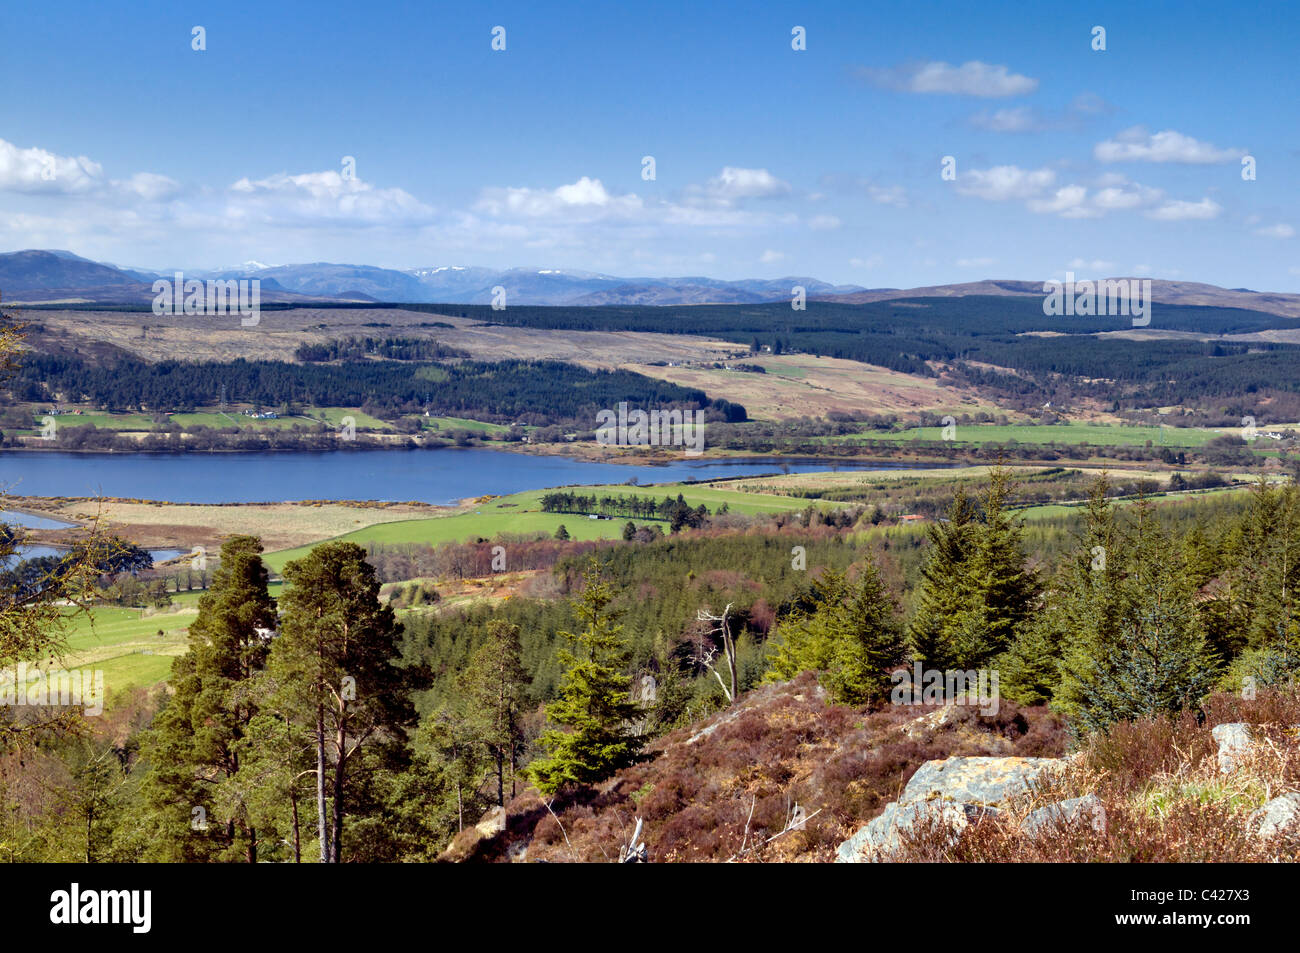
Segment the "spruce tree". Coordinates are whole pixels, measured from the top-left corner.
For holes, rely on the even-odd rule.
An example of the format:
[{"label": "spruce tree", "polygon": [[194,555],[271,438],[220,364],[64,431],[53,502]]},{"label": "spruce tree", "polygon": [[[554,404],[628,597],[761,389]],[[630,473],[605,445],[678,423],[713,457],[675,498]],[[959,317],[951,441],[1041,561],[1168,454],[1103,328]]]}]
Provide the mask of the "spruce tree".
[{"label": "spruce tree", "polygon": [[602,579],[598,564],[593,559],[584,575],[584,590],[573,606],[584,627],[577,633],[560,632],[574,648],[560,650],[560,659],[566,669],[560,681],[557,699],[546,708],[549,721],[555,726],[544,733],[539,741],[548,754],[531,765],[528,773],[542,794],[553,794],[568,785],[597,783],[635,760],[643,741],[631,733],[629,724],[638,714],[638,707],[630,701],[630,680],[626,672],[628,645],[617,622],[618,613],[610,607],[615,595],[610,585]]},{"label": "spruce tree", "polygon": [[907,659],[907,645],[894,601],[886,589],[874,564],[866,561],[847,601],[838,614],[831,662],[827,677],[827,685],[836,701],[854,705],[879,705],[889,698],[892,683],[891,672]]},{"label": "spruce tree", "polygon": [[[1175,548],[1158,525],[1149,500],[1136,503],[1133,530],[1108,553],[1106,573],[1117,572],[1120,577],[1094,593],[1081,618],[1087,627],[1063,660],[1058,706],[1072,716],[1078,732],[1101,730],[1114,723],[1160,714],[1171,714],[1196,705],[1213,684],[1217,663],[1207,646],[1189,578]],[[1111,604],[1101,597],[1102,591],[1115,598]]]},{"label": "spruce tree", "polygon": [[943,521],[928,526],[929,551],[923,572],[917,607],[909,626],[909,641],[915,656],[926,667],[940,669],[952,667],[956,660],[952,634],[953,623],[966,610],[969,600],[965,582],[964,571],[974,546],[974,506],[960,485]]},{"label": "spruce tree", "polygon": [[914,653],[926,667],[943,670],[982,668],[1010,647],[1025,626],[1037,596],[1037,582],[1025,559],[1021,522],[1009,512],[1010,474],[1000,465],[991,470],[979,513],[960,487],[947,513],[947,521],[928,527],[931,546],[923,578],[918,607],[908,632]]}]

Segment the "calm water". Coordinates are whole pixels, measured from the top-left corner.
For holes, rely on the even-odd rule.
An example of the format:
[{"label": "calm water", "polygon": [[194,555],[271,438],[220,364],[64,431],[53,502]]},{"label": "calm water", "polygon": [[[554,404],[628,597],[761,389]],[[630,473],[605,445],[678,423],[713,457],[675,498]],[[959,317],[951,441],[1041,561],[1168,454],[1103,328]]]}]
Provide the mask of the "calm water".
[{"label": "calm water", "polygon": [[[17,548],[15,552],[9,557],[8,565],[22,560],[50,556],[63,556],[68,550],[59,548],[41,545],[25,545]],[[183,551],[174,549],[157,549],[149,551],[156,563],[160,563],[166,560],[172,559],[183,554]]]},{"label": "calm water", "polygon": [[35,496],[100,496],[201,503],[267,502],[317,499],[416,501],[446,505],[467,497],[577,484],[622,483],[635,477],[640,484],[782,472],[783,463],[792,471],[892,469],[890,464],[759,458],[724,461],[683,459],[664,466],[629,466],[477,448],[419,451],[341,451],[196,454],[81,454],[50,452],[0,452],[0,482],[11,494]]},{"label": "calm water", "polygon": [[46,516],[10,510],[0,510],[0,522],[23,527],[37,529],[58,529],[70,527],[76,524]]}]

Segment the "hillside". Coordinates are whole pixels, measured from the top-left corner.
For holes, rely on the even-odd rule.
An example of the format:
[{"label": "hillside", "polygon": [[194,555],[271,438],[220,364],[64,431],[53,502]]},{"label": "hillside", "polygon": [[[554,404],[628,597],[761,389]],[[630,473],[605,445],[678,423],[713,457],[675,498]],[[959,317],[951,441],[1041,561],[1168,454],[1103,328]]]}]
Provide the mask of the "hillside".
[{"label": "hillside", "polygon": [[[829,703],[815,676],[808,672],[792,681],[760,687],[730,709],[667,735],[651,747],[644,762],[621,771],[608,781],[545,802],[528,789],[500,808],[458,836],[440,859],[457,862],[614,862],[640,819],[647,862],[818,862],[868,860],[987,862],[1203,862],[1289,860],[1300,859],[1300,740],[1294,727],[1300,708],[1293,693],[1265,693],[1250,701],[1223,694],[1209,700],[1204,724],[1193,715],[1118,725],[1066,758],[1068,732],[1064,721],[1044,708],[1003,704],[997,714],[986,716],[973,707],[892,705],[875,712]],[[875,854],[861,857],[864,844],[875,842]]]}]

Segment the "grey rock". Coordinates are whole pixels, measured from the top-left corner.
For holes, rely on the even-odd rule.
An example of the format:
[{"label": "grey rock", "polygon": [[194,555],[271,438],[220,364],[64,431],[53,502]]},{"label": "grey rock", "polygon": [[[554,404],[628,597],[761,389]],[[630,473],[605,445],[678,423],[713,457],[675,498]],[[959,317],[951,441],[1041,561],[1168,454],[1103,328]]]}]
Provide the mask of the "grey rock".
[{"label": "grey rock", "polygon": [[1237,769],[1246,758],[1253,744],[1249,725],[1245,723],[1223,723],[1212,728],[1212,735],[1219,746],[1218,761],[1221,773],[1229,773]]},{"label": "grey rock", "polygon": [[932,824],[946,830],[947,846],[955,845],[971,822],[981,817],[998,813],[996,809],[940,799],[932,799],[909,804],[890,802],[882,813],[839,846],[836,858],[836,863],[872,863],[886,861],[904,846],[904,835],[925,830]]},{"label": "grey rock", "polygon": [[921,800],[937,794],[953,801],[983,805],[997,805],[1027,791],[1048,772],[1060,768],[1065,759],[1010,757],[954,757],[946,759],[925,762],[909,781],[898,801],[904,804]]},{"label": "grey rock", "polygon": [[1106,828],[1106,812],[1099,798],[1093,793],[1081,797],[1057,802],[1031,812],[1022,822],[1021,829],[1024,833],[1038,834],[1061,825],[1085,822],[1095,831],[1104,832]]},{"label": "grey rock", "polygon": [[1261,839],[1269,839],[1284,834],[1296,831],[1300,826],[1300,793],[1291,792],[1274,798],[1252,813],[1248,819],[1248,827]]}]

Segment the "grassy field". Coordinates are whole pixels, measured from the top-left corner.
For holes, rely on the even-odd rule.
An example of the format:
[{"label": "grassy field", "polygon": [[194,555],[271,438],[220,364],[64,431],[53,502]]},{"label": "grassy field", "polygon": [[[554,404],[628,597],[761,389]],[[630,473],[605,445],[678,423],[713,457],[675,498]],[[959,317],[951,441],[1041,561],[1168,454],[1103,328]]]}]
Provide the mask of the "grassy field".
[{"label": "grassy field", "polygon": [[[412,544],[436,545],[482,538],[491,539],[504,534],[553,535],[560,525],[564,525],[571,538],[578,540],[620,538],[626,519],[594,520],[581,515],[541,512],[540,498],[549,490],[535,490],[493,499],[446,516],[384,523],[362,528],[337,538],[359,543]],[[748,513],[783,512],[807,506],[809,501],[797,501],[788,497],[736,491],[729,486],[667,484],[648,487],[617,485],[580,488],[586,494],[651,496],[657,499],[680,494],[692,507],[703,503],[712,513],[725,503],[731,512]],[[267,564],[278,573],[288,561],[304,556],[312,547],[308,545],[271,553],[266,558]]]},{"label": "grassy field", "polygon": [[503,425],[488,423],[464,418],[440,416],[432,416],[427,418],[419,418],[422,428],[428,430],[449,431],[459,429],[474,431],[486,434],[499,434],[507,432],[509,428]]},{"label": "grassy field", "polygon": [[[1152,445],[1189,448],[1200,447],[1227,431],[1210,429],[1146,426],[1128,426],[1099,424],[1011,425],[982,424],[978,425],[960,425],[955,428],[953,443],[964,444],[1005,443],[1012,441],[1029,444],[1047,444],[1051,443],[1075,445],[1084,443],[1094,446],[1143,446],[1149,441]],[[848,435],[826,438],[830,442],[860,439],[902,442],[913,441],[943,441],[943,427],[917,427],[895,432],[865,431],[858,435]]]},{"label": "grassy field", "polygon": [[[105,691],[110,695],[127,688],[153,685],[165,680],[170,672],[172,658],[187,650],[187,628],[196,616],[196,609],[183,605],[178,609],[153,613],[131,608],[99,607],[89,614],[78,614],[69,627],[65,656],[55,666],[66,670],[103,671]],[[197,602],[198,593],[187,593],[181,595],[184,603]]]},{"label": "grassy field", "polygon": [[[352,416],[358,428],[391,431],[392,425],[354,408],[332,407],[306,409],[301,415],[271,419],[256,419],[244,415],[241,408],[230,408],[225,414],[212,410],[172,414],[166,419],[186,428],[201,425],[213,428],[238,427],[251,430],[287,429],[295,425],[307,427],[323,421],[332,427],[341,427],[343,417]],[[147,414],[113,414],[84,407],[82,413],[65,413],[55,417],[58,428],[92,425],[98,428],[125,431],[152,431],[156,425],[152,416]],[[28,405],[34,419],[33,432],[38,431],[44,420],[46,408],[39,405]],[[472,421],[457,422],[454,426],[469,426],[490,427],[494,425],[476,424]]]}]

